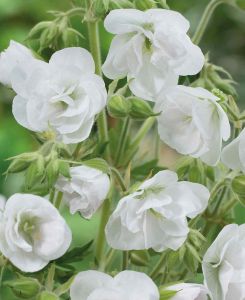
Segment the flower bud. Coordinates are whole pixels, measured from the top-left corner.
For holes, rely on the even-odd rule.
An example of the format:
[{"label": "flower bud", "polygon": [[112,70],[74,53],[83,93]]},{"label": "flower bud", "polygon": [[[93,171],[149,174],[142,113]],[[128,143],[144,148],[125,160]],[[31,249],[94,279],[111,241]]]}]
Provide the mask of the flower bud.
[{"label": "flower bud", "polygon": [[49,186],[52,187],[52,186],[56,181],[58,177],[59,173],[59,161],[58,159],[53,161],[51,161],[47,166],[47,170],[46,168],[47,173],[47,177]]},{"label": "flower bud", "polygon": [[21,278],[5,282],[5,285],[8,286],[17,297],[23,299],[29,299],[35,297],[40,291],[41,286],[37,279],[28,277],[21,277]]},{"label": "flower bud", "polygon": [[141,120],[147,119],[149,117],[159,115],[155,113],[149,104],[149,103],[141,99],[134,97],[132,97],[127,100],[130,101],[131,107],[130,112],[129,114],[131,118]]},{"label": "flower bud", "polygon": [[237,176],[233,179],[231,184],[233,192],[237,194],[239,197],[244,198],[245,198],[245,175],[241,175]]},{"label": "flower bud", "polygon": [[28,169],[26,173],[25,182],[25,188],[28,190],[30,190],[36,182],[41,181],[42,177],[44,176],[45,168],[45,161],[43,156],[39,154],[37,159],[35,160],[37,161],[32,162]]},{"label": "flower bud", "polygon": [[122,96],[120,95],[113,95],[109,100],[108,107],[108,111],[111,116],[115,118],[122,118],[127,117],[130,111],[131,105],[131,103]]},{"label": "flower bud", "polygon": [[132,8],[134,7],[133,3],[129,0],[110,0],[110,8],[111,10],[121,8]]},{"label": "flower bud", "polygon": [[59,300],[60,298],[56,295],[53,293],[45,291],[42,292],[42,293],[38,295],[37,300]]},{"label": "flower bud", "polygon": [[35,161],[37,159],[38,155],[38,153],[36,152],[32,152],[28,153],[24,153],[8,159],[12,161],[7,171],[7,173],[16,173],[21,172],[28,168],[31,162]]},{"label": "flower bud", "polygon": [[79,35],[78,35],[76,30],[71,28],[67,28],[63,31],[62,36],[62,40],[65,47],[71,47],[78,46],[79,44]]},{"label": "flower bud", "polygon": [[38,38],[41,32],[49,27],[52,23],[51,21],[45,21],[41,22],[35,25],[30,31],[27,38],[29,39],[33,39]]},{"label": "flower bud", "polygon": [[135,0],[134,3],[135,3],[135,7],[140,10],[144,10],[143,11],[148,9],[155,8],[157,7],[155,1],[153,0]]}]

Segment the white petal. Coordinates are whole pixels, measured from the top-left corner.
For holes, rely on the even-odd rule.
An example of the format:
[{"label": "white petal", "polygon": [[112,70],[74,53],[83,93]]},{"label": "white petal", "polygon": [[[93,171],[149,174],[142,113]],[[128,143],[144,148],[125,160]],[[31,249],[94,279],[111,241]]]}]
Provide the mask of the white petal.
[{"label": "white petal", "polygon": [[121,286],[123,290],[128,291],[130,299],[135,300],[139,299],[150,300],[159,300],[160,295],[157,287],[150,277],[143,273],[132,271],[123,271],[115,276],[114,280],[115,284],[116,285]]},{"label": "white petal", "polygon": [[114,34],[121,34],[125,33],[134,32],[138,30],[147,20],[145,13],[139,10],[133,9],[115,9],[110,12],[105,19],[104,24],[106,30]]},{"label": "white petal", "polygon": [[82,73],[94,73],[95,71],[95,67],[93,59],[91,54],[85,49],[78,47],[72,47],[70,48],[66,48],[58,51],[53,54],[49,62],[50,66],[53,67],[68,67],[74,67],[79,68]]},{"label": "white petal", "polygon": [[70,290],[70,294],[71,300],[88,300],[89,295],[94,291],[97,289],[104,287],[106,288],[111,286],[113,283],[113,278],[110,276],[104,273],[98,271],[94,271],[90,270],[92,271],[87,271],[81,272],[77,275],[76,276],[71,286]]},{"label": "white petal", "polygon": [[28,129],[32,130],[31,126],[28,121],[27,116],[27,112],[26,108],[27,102],[28,100],[17,95],[13,100],[12,112],[13,112],[14,117],[19,124]]}]

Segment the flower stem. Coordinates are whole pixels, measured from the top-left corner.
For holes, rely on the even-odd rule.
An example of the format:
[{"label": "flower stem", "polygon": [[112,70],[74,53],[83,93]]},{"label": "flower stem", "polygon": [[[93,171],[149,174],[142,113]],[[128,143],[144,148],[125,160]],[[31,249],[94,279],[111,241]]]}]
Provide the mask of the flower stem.
[{"label": "flower stem", "polygon": [[148,132],[152,127],[155,122],[156,118],[154,117],[150,117],[145,121],[135,137],[130,146],[130,150],[125,159],[125,161],[130,161],[134,155],[137,149],[137,148],[142,140]]},{"label": "flower stem", "polygon": [[129,259],[129,251],[123,251],[123,256],[122,271],[123,271],[128,269]]},{"label": "flower stem", "polygon": [[116,154],[115,163],[116,165],[120,164],[121,158],[123,153],[124,153],[127,140],[127,137],[130,125],[130,119],[128,118],[127,117],[124,121],[121,132],[118,145]]},{"label": "flower stem", "polygon": [[220,4],[225,3],[228,1],[226,0],[211,0],[209,4],[207,6],[204,12],[197,28],[192,39],[193,43],[198,45],[200,42],[204,34],[210,20],[215,10]]},{"label": "flower stem", "polygon": [[[88,21],[87,24],[88,28],[89,40],[90,50],[94,60],[95,64],[95,70],[97,75],[102,76],[101,65],[101,60],[100,43],[99,34],[98,21]],[[104,108],[99,115],[97,119],[98,132],[100,143],[104,144],[108,143],[109,138],[108,133],[108,129],[106,111]],[[109,156],[109,149],[110,148],[106,147],[106,156]]]},{"label": "flower stem", "polygon": [[61,203],[63,195],[63,192],[59,191],[57,194],[57,196],[54,203],[55,203],[55,207],[59,210]]},{"label": "flower stem", "polygon": [[166,259],[166,257],[168,253],[164,252],[161,255],[159,260],[155,266],[150,274],[150,276],[153,280],[154,279],[157,277],[163,266],[163,264]]},{"label": "flower stem", "polygon": [[102,271],[103,271],[105,267],[104,261],[104,257],[105,239],[105,227],[107,223],[110,211],[110,200],[108,197],[104,202],[102,209],[100,222],[97,239],[95,253],[96,264],[98,265],[98,269]]}]

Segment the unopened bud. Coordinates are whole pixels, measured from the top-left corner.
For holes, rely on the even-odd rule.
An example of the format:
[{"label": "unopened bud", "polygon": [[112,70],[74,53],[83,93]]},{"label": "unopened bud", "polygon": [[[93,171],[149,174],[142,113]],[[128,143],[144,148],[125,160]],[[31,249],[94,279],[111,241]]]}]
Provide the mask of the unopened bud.
[{"label": "unopened bud", "polygon": [[46,169],[47,175],[48,184],[51,188],[53,185],[57,180],[59,173],[59,159],[54,159],[49,162]]},{"label": "unopened bud", "polygon": [[32,162],[27,170],[25,178],[25,188],[28,190],[30,190],[35,184],[36,183],[41,180],[44,175],[45,169],[45,163],[44,158],[43,156],[39,154],[37,159],[35,160],[37,161]]},{"label": "unopened bud", "polygon": [[134,97],[132,97],[127,100],[130,101],[131,106],[129,116],[134,119],[143,120],[149,118],[149,117],[159,115],[155,113],[154,112],[152,108],[149,104],[149,103],[141,99]]},{"label": "unopened bud", "polygon": [[122,96],[120,95],[113,95],[109,100],[108,107],[108,111],[111,116],[115,118],[122,118],[127,117],[130,111],[131,105],[131,103]]},{"label": "unopened bud", "polygon": [[24,153],[8,159],[12,161],[8,168],[7,173],[16,173],[21,172],[28,168],[31,162],[35,161],[37,159],[38,155],[38,153],[36,152],[32,152],[28,153]]},{"label": "unopened bud", "polygon": [[133,3],[129,0],[110,0],[110,8],[111,10],[121,8],[132,8],[134,7]]},{"label": "unopened bud", "polygon": [[34,297],[37,296],[40,291],[41,286],[37,279],[34,278],[22,277],[19,279],[17,279],[5,282],[4,284],[9,287],[10,287],[12,291],[18,298],[25,299],[29,299]]},{"label": "unopened bud", "polygon": [[231,184],[233,192],[237,194],[239,196],[245,198],[245,175],[240,175],[238,176],[237,176],[233,179]]},{"label": "unopened bud", "polygon": [[70,168],[69,163],[68,163],[64,161],[60,160],[59,163],[59,173],[65,177],[67,178],[71,178],[70,173]]},{"label": "unopened bud", "polygon": [[156,8],[157,7],[155,1],[153,0],[135,0],[134,3],[135,3],[135,7],[140,10],[147,10],[152,8]]},{"label": "unopened bud", "polygon": [[52,23],[51,21],[45,21],[41,22],[35,25],[31,30],[28,35],[28,39],[33,39],[38,38],[41,32],[49,27]]}]

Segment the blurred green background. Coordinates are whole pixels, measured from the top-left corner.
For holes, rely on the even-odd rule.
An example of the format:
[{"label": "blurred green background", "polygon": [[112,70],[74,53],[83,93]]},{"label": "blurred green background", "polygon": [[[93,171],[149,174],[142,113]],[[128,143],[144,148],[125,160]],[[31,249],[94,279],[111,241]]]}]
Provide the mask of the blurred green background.
[{"label": "blurred green background", "polygon": [[[245,12],[223,5],[217,9],[209,25],[202,42],[201,47],[204,53],[210,52],[210,57],[212,62],[225,68],[231,73],[234,79],[238,83],[237,88],[239,96],[239,105],[244,107],[245,89],[245,71]],[[24,43],[30,29],[37,23],[44,20],[52,19],[52,16],[46,11],[53,10],[65,10],[71,7],[72,1],[66,0],[0,0],[0,51],[4,50],[8,45],[11,39],[19,42]],[[27,151],[34,149],[36,145],[34,140],[26,130],[17,124],[12,115],[11,110],[11,101],[14,95],[12,91],[0,85],[0,174],[4,173],[8,165],[6,158]],[[209,0],[169,0],[168,3],[172,9],[179,11],[187,17],[191,23],[191,27],[190,34],[194,31],[202,13]],[[96,231],[97,217],[89,222],[83,221],[77,214],[72,220],[68,218],[69,225],[73,228],[75,243],[82,244],[95,235]],[[1,174],[0,181],[0,193],[8,196],[20,190],[22,182],[22,175],[11,175],[5,181],[5,177]],[[81,47],[88,48],[88,40],[86,34],[86,27],[77,16],[73,20],[74,27],[85,35],[85,39],[81,40]],[[103,30],[103,27],[101,23],[101,35],[103,58],[105,58],[111,40],[111,36]],[[242,213],[239,209],[236,217],[237,222],[241,223],[244,219]],[[74,230],[80,221],[82,224],[82,230]]]}]

